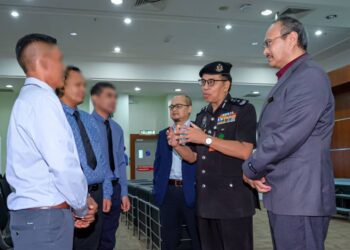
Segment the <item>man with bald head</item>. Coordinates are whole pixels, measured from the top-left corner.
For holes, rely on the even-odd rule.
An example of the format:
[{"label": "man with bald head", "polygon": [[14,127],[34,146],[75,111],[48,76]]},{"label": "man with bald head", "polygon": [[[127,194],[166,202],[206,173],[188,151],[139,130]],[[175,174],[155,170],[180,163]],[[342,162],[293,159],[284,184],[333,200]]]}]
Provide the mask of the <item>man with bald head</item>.
[{"label": "man with bald head", "polygon": [[22,37],[16,44],[16,56],[19,64],[26,75],[25,83],[13,107],[8,130],[6,177],[13,191],[8,198],[8,205],[11,214],[10,227],[15,250],[26,250],[30,249],[41,250],[71,250],[73,243],[73,227],[82,228],[88,227],[93,221],[97,208],[96,203],[88,196],[86,179],[81,169],[78,155],[72,131],[68,123],[60,102],[55,93],[55,89],[63,87],[64,73],[63,57],[55,38],[41,34],[32,34]]},{"label": "man with bald head", "polygon": [[[172,147],[168,145],[167,138],[167,132],[169,128],[160,131],[158,141],[154,166],[154,177],[153,181],[154,185],[153,194],[157,204],[160,208],[161,231],[162,241],[162,249],[171,250],[176,250],[179,243],[182,228],[182,224],[187,224],[188,231],[192,241],[192,249],[196,250],[200,249],[200,245],[198,235],[196,222],[195,207],[196,194],[195,193],[195,186],[196,164],[190,164],[182,159]],[[189,126],[191,122],[189,120],[192,110],[192,102],[189,96],[181,95],[173,98],[169,107],[171,120],[175,121],[172,127],[175,131],[177,127]]]}]

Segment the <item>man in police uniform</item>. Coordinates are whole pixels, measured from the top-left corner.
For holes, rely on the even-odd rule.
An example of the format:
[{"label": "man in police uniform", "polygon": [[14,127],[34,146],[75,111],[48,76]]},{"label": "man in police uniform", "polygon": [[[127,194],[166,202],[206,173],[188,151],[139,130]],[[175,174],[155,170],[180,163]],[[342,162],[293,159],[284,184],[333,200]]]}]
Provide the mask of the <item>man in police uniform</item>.
[{"label": "man in police uniform", "polygon": [[[200,237],[203,250],[210,250],[253,249],[253,237],[252,220],[257,202],[257,193],[244,183],[241,167],[244,160],[248,158],[251,153],[256,142],[256,115],[254,107],[247,100],[232,98],[229,93],[231,86],[232,79],[230,74],[231,64],[223,62],[214,62],[203,67],[199,74],[201,78],[199,81],[205,101],[209,103],[197,116],[195,123],[188,128],[177,128],[181,133],[174,133],[173,128],[168,131],[168,142],[181,156],[185,161],[198,163],[197,177],[197,190],[198,194],[197,203]],[[181,144],[185,140],[188,146]]]}]

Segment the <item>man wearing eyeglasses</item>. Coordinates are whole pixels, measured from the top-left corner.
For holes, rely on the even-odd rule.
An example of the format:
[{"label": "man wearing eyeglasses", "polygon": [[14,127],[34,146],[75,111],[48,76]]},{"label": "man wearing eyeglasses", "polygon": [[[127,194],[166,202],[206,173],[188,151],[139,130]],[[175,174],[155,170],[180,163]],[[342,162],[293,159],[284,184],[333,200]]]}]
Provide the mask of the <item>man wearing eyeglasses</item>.
[{"label": "man wearing eyeglasses", "polygon": [[[204,99],[209,103],[197,116],[195,123],[188,127],[176,126],[176,131],[170,127],[168,135],[168,142],[184,160],[190,163],[197,162],[198,167],[197,174],[197,205],[198,221],[201,244],[203,250],[230,250],[234,249],[247,250],[253,249],[253,228],[252,220],[257,204],[257,192],[243,181],[242,164],[250,155],[255,144],[256,130],[256,115],[254,107],[247,100],[232,98],[229,93],[231,86],[232,79],[230,74],[231,64],[223,62],[213,62],[203,67],[199,74],[201,78],[199,81]],[[188,144],[183,146],[184,142]]]},{"label": "man wearing eyeglasses", "polygon": [[[162,243],[162,249],[171,250],[176,250],[179,243],[182,230],[182,225],[185,223],[192,241],[192,249],[196,250],[200,249],[195,209],[195,185],[196,165],[183,161],[181,157],[168,143],[167,138],[168,128],[160,131],[158,141],[154,166],[154,177],[153,181],[154,185],[153,192],[154,197],[157,204],[160,208],[160,212]],[[171,119],[175,122],[171,129],[176,130],[176,126],[190,126],[190,122],[189,118],[192,111],[192,102],[190,97],[183,95],[173,97],[169,107]]]},{"label": "man wearing eyeglasses", "polygon": [[247,182],[264,194],[264,204],[268,212],[274,249],[293,250],[298,249],[319,250],[324,249],[324,242],[326,238],[330,217],[336,211],[333,173],[330,155],[330,147],[334,121],[334,99],[332,94],[330,81],[322,68],[316,64],[306,52],[308,43],[306,33],[302,23],[292,17],[280,17],[267,29],[266,36],[264,54],[267,58],[270,66],[279,69],[277,73],[278,82],[268,95],[267,100],[263,108],[259,123],[259,139],[256,150],[243,165],[243,169]]}]

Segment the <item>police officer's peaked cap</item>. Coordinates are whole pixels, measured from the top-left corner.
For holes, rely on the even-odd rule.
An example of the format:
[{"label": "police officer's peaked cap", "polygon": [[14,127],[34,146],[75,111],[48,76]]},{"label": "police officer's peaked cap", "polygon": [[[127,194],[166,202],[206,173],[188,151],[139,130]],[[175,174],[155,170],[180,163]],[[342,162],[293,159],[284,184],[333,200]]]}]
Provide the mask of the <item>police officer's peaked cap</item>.
[{"label": "police officer's peaked cap", "polygon": [[201,78],[203,75],[204,74],[211,74],[209,75],[217,74],[230,75],[230,71],[232,67],[232,64],[230,63],[219,61],[215,61],[217,62],[213,62],[206,65],[200,70],[199,75]]}]

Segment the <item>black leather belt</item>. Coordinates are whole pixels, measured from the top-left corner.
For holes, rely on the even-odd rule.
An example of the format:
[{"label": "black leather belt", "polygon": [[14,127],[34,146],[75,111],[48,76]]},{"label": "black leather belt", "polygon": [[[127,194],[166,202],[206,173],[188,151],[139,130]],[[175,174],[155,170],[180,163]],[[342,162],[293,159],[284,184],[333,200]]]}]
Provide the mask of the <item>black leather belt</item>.
[{"label": "black leather belt", "polygon": [[119,184],[119,178],[117,179],[115,179],[110,182],[112,182],[112,186],[115,186]]},{"label": "black leather belt", "polygon": [[183,181],[182,180],[170,179],[169,178],[168,184],[171,185],[178,187],[182,187],[183,185]]},{"label": "black leather belt", "polygon": [[93,184],[88,186],[88,191],[89,193],[98,191],[100,187],[101,184]]}]

